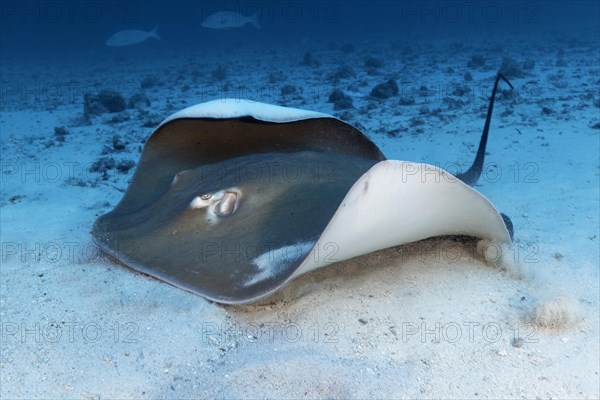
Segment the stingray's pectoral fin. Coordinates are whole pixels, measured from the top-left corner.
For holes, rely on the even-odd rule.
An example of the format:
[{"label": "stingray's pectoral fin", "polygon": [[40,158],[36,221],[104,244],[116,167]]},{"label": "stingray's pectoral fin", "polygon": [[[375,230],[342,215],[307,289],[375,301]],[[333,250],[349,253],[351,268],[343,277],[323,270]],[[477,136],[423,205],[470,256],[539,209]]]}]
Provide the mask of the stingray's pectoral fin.
[{"label": "stingray's pectoral fin", "polygon": [[507,230],[509,233],[511,241],[514,239],[514,227],[512,222],[510,218],[505,214],[501,212],[500,211],[500,216],[501,216],[503,220]]},{"label": "stingray's pectoral fin", "polygon": [[252,267],[256,267],[256,272],[245,282],[243,286],[248,287],[272,279],[273,277],[281,274],[292,265],[298,265],[298,263],[307,257],[313,248],[315,241],[305,241],[270,249],[254,258],[251,262]]},{"label": "stingray's pectoral fin", "polygon": [[[508,217],[501,215],[487,198],[449,173],[432,165],[388,160],[377,163],[353,185],[315,246],[318,250],[333,242],[337,250],[335,261],[340,261],[371,252],[436,236],[455,235],[465,235],[501,244],[511,243],[509,230],[513,227]],[[308,257],[295,273],[297,275],[327,265],[328,260]]]}]

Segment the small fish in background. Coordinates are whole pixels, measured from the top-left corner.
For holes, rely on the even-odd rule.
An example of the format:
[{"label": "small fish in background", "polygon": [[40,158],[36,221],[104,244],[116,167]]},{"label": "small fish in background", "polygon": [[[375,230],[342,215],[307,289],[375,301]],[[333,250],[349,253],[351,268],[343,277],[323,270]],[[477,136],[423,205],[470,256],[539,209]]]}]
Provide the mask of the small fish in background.
[{"label": "small fish in background", "polygon": [[253,24],[258,29],[260,29],[260,25],[258,21],[259,13],[257,12],[251,16],[247,16],[231,11],[220,11],[222,12],[217,12],[209,16],[202,22],[201,26],[206,28],[215,29],[229,29],[242,27],[249,23]]},{"label": "small fish in background", "polygon": [[150,38],[154,38],[158,40],[162,40],[161,39],[158,34],[158,25],[151,30],[152,31],[147,32],[140,30],[130,29],[132,30],[124,30],[117,32],[110,37],[105,43],[107,46],[118,47],[128,46],[141,43],[149,39]]}]

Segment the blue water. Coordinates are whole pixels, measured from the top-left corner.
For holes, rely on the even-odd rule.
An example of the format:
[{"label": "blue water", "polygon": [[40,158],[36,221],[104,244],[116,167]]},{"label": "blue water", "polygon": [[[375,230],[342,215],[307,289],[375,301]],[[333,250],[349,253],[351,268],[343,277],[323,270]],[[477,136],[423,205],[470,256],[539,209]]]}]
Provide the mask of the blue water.
[{"label": "blue water", "polygon": [[[149,30],[158,25],[163,44],[152,43],[147,46],[167,46],[176,52],[178,48],[219,46],[233,40],[243,43],[275,43],[307,35],[319,37],[321,41],[334,40],[352,41],[373,33],[388,35],[390,39],[401,39],[404,34],[412,33],[447,36],[450,32],[476,34],[494,32],[521,33],[525,36],[537,31],[554,30],[568,32],[572,29],[589,29],[590,34],[597,33],[600,7],[597,1],[368,1],[159,1],[3,1],[1,7],[1,44],[4,57],[16,51],[34,54],[56,51],[104,51],[104,41],[115,31],[131,28]],[[200,27],[201,22],[212,13],[224,10],[235,11],[245,16],[259,12],[261,29],[257,30],[248,25],[243,30],[213,31]]]}]

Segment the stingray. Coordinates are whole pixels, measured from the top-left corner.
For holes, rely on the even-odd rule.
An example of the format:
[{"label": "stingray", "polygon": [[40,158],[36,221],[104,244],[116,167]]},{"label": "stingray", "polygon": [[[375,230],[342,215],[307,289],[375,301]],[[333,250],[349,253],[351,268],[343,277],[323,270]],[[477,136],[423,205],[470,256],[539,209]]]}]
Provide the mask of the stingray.
[{"label": "stingray", "polygon": [[498,74],[494,85],[483,132],[475,160],[467,171],[455,176],[432,165],[387,159],[377,146],[358,129],[328,114],[237,99],[223,99],[206,102],[182,110],[165,119],[151,135],[144,146],[137,168],[123,197],[113,210],[99,217],[92,228],[93,241],[102,249],[129,267],[217,302],[234,304],[251,302],[273,293],[294,278],[309,271],[371,252],[432,237],[450,235],[466,236],[508,245],[512,239],[512,225],[509,218],[497,211],[490,201],[472,187],[481,174],[497,87],[502,75]]}]

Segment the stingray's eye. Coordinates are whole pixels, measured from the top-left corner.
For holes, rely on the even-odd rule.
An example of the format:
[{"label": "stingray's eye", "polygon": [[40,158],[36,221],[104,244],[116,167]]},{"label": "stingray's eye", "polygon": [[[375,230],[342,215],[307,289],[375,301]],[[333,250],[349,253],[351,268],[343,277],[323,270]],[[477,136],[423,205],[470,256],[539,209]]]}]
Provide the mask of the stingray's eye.
[{"label": "stingray's eye", "polygon": [[212,194],[205,194],[199,197],[203,200],[207,200],[211,198],[212,196]]}]

